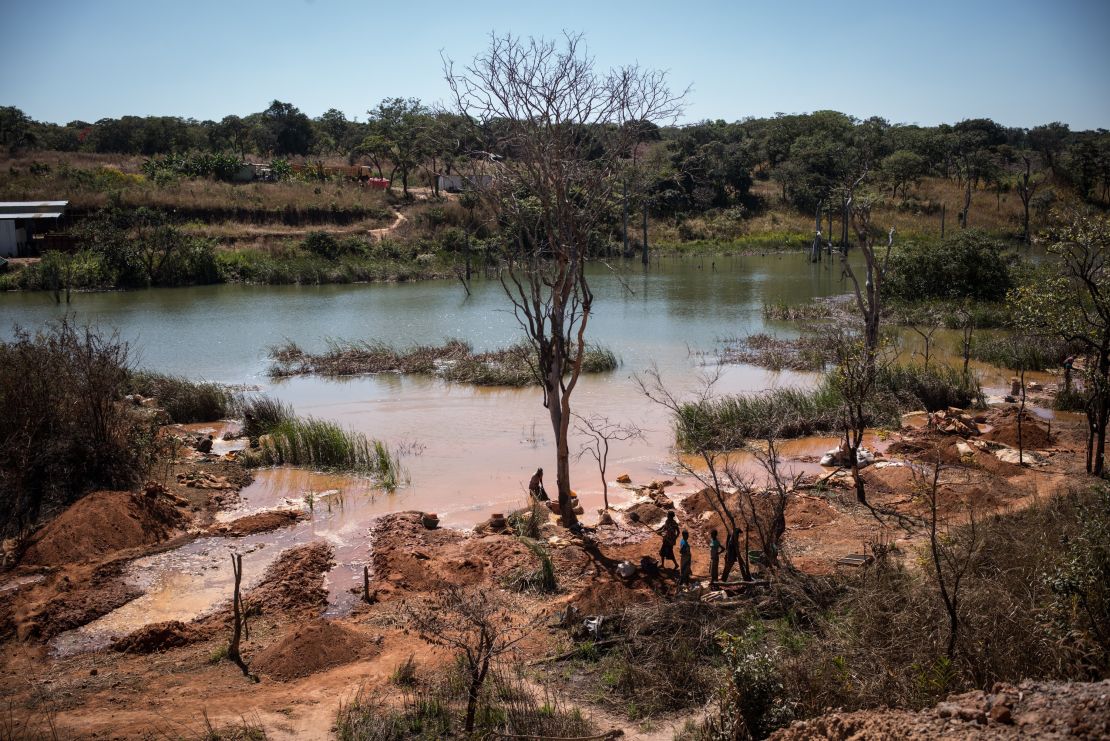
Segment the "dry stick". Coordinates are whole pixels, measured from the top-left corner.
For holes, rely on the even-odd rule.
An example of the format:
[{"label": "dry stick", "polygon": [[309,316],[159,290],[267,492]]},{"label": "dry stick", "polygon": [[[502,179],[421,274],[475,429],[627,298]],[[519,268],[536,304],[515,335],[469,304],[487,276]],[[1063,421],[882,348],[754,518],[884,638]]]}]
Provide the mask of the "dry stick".
[{"label": "dry stick", "polygon": [[603,741],[610,739],[618,738],[623,735],[623,731],[617,730],[612,730],[602,734],[589,736],[564,737],[558,736],[526,735],[522,735],[510,734],[498,731],[490,731],[490,737],[496,737],[506,739],[518,739],[526,741]]},{"label": "dry stick", "polygon": [[243,622],[242,613],[242,603],[240,591],[242,572],[242,554],[232,554],[232,563],[234,576],[233,599],[233,635],[227,651],[227,657],[240,668],[245,676],[257,681],[242,658],[239,647]]}]

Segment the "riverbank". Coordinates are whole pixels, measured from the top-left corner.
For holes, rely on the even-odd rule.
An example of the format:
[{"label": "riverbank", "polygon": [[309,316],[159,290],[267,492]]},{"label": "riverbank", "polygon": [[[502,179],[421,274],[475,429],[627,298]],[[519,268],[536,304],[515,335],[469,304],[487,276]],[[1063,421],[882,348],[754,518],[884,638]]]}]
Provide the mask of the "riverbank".
[{"label": "riverbank", "polygon": [[[511,626],[529,631],[514,656],[524,683],[541,688],[554,708],[576,709],[595,733],[622,727],[631,738],[651,738],[659,727],[677,728],[712,696],[710,677],[720,678],[728,656],[704,645],[689,657],[703,675],[680,700],[660,701],[659,684],[613,682],[649,656],[623,650],[620,639],[643,615],[662,615],[692,599],[710,600],[714,590],[703,585],[677,602],[673,573],[621,579],[616,564],[653,554],[659,544],[651,529],[672,508],[695,544],[692,570],[699,583],[708,577],[708,530],[725,528],[697,481],[653,482],[636,478],[624,486],[628,500],[612,513],[614,524],[599,526],[585,539],[577,539],[547,519],[525,513],[506,531],[475,521],[466,530],[425,529],[419,512],[395,511],[367,521],[358,516],[362,495],[304,497],[297,485],[274,498],[258,499],[225,443],[217,457],[198,454],[186,445],[160,485],[148,486],[143,494],[96,495],[86,503],[116,501],[142,522],[156,511],[164,529],[138,528],[134,538],[103,542],[99,526],[76,506],[36,534],[21,566],[3,575],[5,652],[0,679],[14,727],[34,731],[50,723],[64,735],[169,733],[192,736],[206,724],[264,729],[269,738],[326,738],[335,722],[357,722],[356,707],[375,707],[384,693],[404,691],[454,702],[433,679],[452,664],[450,652],[429,645],[408,625],[415,611],[439,605],[446,585],[490,591],[511,610]],[[1027,422],[1026,439],[1038,448],[1033,466],[1003,462],[1013,412],[1002,406],[987,415],[990,432],[966,438],[926,428],[904,427],[883,440],[881,461],[864,471],[874,512],[855,503],[850,475],[805,474],[787,494],[782,554],[797,571],[788,580],[784,574],[740,600],[746,610],[715,608],[704,600],[698,614],[714,617],[718,629],[740,634],[756,625],[776,636],[782,599],[801,607],[794,589],[812,579],[830,580],[851,591],[867,583],[869,571],[836,565],[841,557],[880,552],[860,547],[880,536],[884,568],[914,570],[928,533],[928,501],[904,496],[907,486],[932,463],[943,463],[938,498],[943,526],[955,533],[973,510],[978,518],[1038,511],[1065,494],[1081,476],[1083,433],[1080,422],[1055,419],[1050,434],[1040,422]],[[259,683],[250,682],[222,654],[230,634],[228,549],[243,554],[249,630],[241,651]],[[158,626],[126,623],[160,614],[125,607],[155,589],[161,604],[186,608]],[[184,584],[153,578],[151,567],[190,573],[201,565],[209,608]],[[558,584],[554,593],[510,587],[542,564],[549,557]],[[614,618],[601,637],[580,634],[579,619],[604,614]],[[65,637],[91,620],[118,632],[84,631],[85,640]],[[205,434],[196,426],[164,431],[194,442]],[[783,461],[805,468],[808,455],[798,450]],[[926,705],[947,693],[939,686],[919,700]],[[370,603],[364,601],[361,574],[368,567]],[[361,523],[352,531],[335,526],[353,515]],[[578,618],[553,628],[572,605]],[[759,535],[753,531],[751,548],[759,551]],[[49,696],[31,689],[46,683]],[[797,625],[801,642],[810,629]],[[542,558],[527,542],[541,544]]]}]

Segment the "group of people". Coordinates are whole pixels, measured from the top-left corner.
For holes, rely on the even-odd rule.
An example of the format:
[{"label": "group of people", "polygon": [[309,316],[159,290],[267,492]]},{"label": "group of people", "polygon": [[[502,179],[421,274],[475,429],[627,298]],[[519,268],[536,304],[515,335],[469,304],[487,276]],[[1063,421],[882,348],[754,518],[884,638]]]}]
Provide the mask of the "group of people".
[{"label": "group of people", "polygon": [[[688,530],[680,528],[674,510],[667,512],[666,520],[657,532],[663,538],[659,553],[659,565],[663,568],[669,560],[679,572],[679,586],[689,586],[692,582],[692,551]],[[718,531],[714,529],[710,530],[709,554],[710,558],[710,582],[727,581],[732,570],[738,563],[740,556],[740,543],[742,534],[740,528],[736,528],[727,536],[723,547],[718,538]],[[529,494],[538,501],[548,501],[549,497],[543,485],[543,469],[539,468],[529,481]],[[719,570],[722,551],[724,556],[724,565],[723,574]],[[678,545],[680,558],[676,559],[674,548]]]},{"label": "group of people", "polygon": [[[673,509],[667,513],[666,520],[657,532],[663,538],[659,553],[660,566],[664,566],[668,560],[679,570],[679,586],[687,586],[691,585],[692,551],[688,530],[680,528]],[[735,528],[728,536],[723,547],[718,538],[718,531],[714,529],[710,530],[710,582],[727,581],[729,574],[739,561],[741,532],[739,528]],[[722,550],[724,553],[725,561],[723,573],[719,572]],[[677,543],[679,550],[679,560],[675,558],[674,548]]]}]

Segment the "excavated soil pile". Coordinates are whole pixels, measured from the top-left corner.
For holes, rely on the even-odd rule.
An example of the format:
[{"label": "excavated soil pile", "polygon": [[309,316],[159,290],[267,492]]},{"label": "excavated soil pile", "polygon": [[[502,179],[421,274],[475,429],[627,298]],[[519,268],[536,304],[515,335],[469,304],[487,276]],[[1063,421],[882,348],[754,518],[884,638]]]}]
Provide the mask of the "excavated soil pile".
[{"label": "excavated soil pile", "polygon": [[17,611],[15,623],[20,640],[48,640],[65,631],[82,626],[120,607],[140,595],[141,591],[124,583],[119,577],[122,572],[123,562],[116,561],[93,568],[86,566],[71,567],[70,571],[34,587],[21,597],[25,600]]},{"label": "excavated soil pile", "polygon": [[630,507],[626,510],[627,514],[636,518],[638,522],[648,526],[658,526],[666,516],[666,512],[662,509],[652,502],[643,502]]},{"label": "excavated soil pile", "polygon": [[116,651],[137,654],[147,654],[187,645],[205,638],[204,632],[197,628],[178,621],[170,621],[147,625],[113,642],[111,648]]},{"label": "excavated soil pile", "polygon": [[159,542],[167,539],[186,522],[186,517],[162,497],[118,491],[99,491],[88,495],[71,506],[37,533],[22,557],[22,563],[32,565],[58,566],[79,561],[93,560],[112,552]]},{"label": "excavated soil pile", "polygon": [[[1028,450],[1038,450],[1051,447],[1055,440],[1046,427],[1033,415],[1027,412],[1022,418],[1021,441],[1022,447]],[[1018,412],[1002,412],[992,420],[994,426],[992,430],[983,436],[986,439],[1002,443],[1012,447],[1018,447]]]},{"label": "excavated soil pile", "polygon": [[298,678],[367,657],[373,648],[364,636],[346,627],[330,621],[317,619],[297,627],[254,657],[251,662],[252,669],[275,679],[284,681]]},{"label": "excavated soil pile", "polygon": [[332,546],[320,541],[291,548],[282,553],[267,569],[260,584],[247,595],[246,599],[252,605],[259,605],[264,612],[280,611],[287,612],[324,608],[327,603],[327,593],[324,583],[324,575],[334,566]]},{"label": "excavated soil pile", "polygon": [[410,511],[390,514],[377,519],[372,531],[373,553],[372,561],[375,580],[388,590],[397,586],[412,591],[433,591],[443,586],[445,582],[459,586],[477,583],[485,577],[486,567],[484,560],[465,554],[463,546],[466,536],[459,531],[448,529],[427,530],[421,522],[421,513]]},{"label": "excavated soil pile", "polygon": [[258,513],[239,518],[227,523],[218,524],[212,528],[212,533],[232,537],[242,537],[248,535],[267,532],[290,526],[301,520],[307,519],[307,515],[301,511],[289,510],[272,510]]},{"label": "excavated soil pile", "polygon": [[1017,686],[996,684],[990,693],[976,691],[953,696],[932,708],[917,712],[901,710],[884,710],[835,713],[796,723],[771,735],[773,741],[809,741],[813,739],[844,741],[851,739],[905,739],[911,741],[930,739],[958,739],[993,740],[1034,738],[1094,740],[1110,738],[1110,679],[1097,683],[1045,683],[1026,681]]}]

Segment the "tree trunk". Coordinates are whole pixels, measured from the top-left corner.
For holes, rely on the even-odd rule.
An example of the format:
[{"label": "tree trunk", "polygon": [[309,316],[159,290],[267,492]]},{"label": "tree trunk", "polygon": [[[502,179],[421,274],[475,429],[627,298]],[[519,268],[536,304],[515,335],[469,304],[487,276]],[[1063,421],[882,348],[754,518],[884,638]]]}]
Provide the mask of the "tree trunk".
[{"label": "tree trunk", "polygon": [[642,211],[642,253],[641,257],[643,266],[649,266],[648,220],[648,206],[645,198]]},{"label": "tree trunk", "polygon": [[630,256],[630,248],[628,227],[629,219],[629,214],[628,191],[627,180],[623,184],[623,256]]},{"label": "tree trunk", "polygon": [[552,368],[547,379],[549,413],[556,442],[557,499],[560,511],[560,518],[564,527],[570,528],[578,524],[577,517],[573,511],[570,503],[571,497],[569,466],[569,403],[561,391],[561,370],[553,367],[559,363],[552,363]]}]

